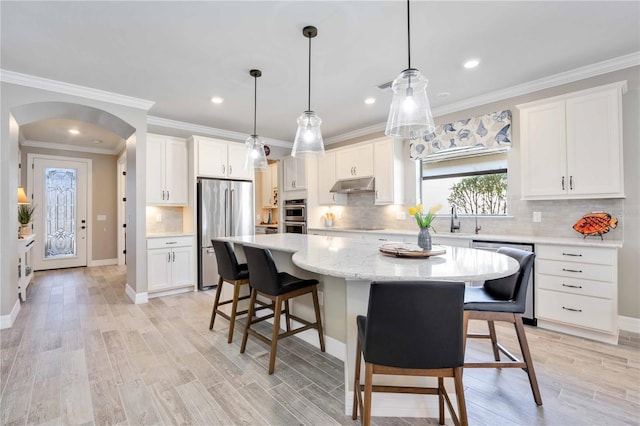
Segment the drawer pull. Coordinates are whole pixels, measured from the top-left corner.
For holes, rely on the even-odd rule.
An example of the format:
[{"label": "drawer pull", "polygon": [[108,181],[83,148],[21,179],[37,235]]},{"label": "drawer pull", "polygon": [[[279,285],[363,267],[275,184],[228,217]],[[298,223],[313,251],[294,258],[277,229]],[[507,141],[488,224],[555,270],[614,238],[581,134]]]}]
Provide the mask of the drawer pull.
[{"label": "drawer pull", "polygon": [[582,257],[582,254],[565,253],[563,251],[562,255],[565,256]]},{"label": "drawer pull", "polygon": [[577,270],[562,268],[563,271],[567,272],[582,273],[582,270]]},{"label": "drawer pull", "polygon": [[171,241],[173,242],[166,242],[164,243],[168,245],[173,244],[177,244],[177,242],[175,241]]},{"label": "drawer pull", "polygon": [[582,312],[582,310],[580,309],[568,308],[563,306],[562,309],[574,312]]},{"label": "drawer pull", "polygon": [[583,286],[569,285],[568,285],[564,283],[562,283],[562,286],[565,287],[581,289],[582,287]]}]

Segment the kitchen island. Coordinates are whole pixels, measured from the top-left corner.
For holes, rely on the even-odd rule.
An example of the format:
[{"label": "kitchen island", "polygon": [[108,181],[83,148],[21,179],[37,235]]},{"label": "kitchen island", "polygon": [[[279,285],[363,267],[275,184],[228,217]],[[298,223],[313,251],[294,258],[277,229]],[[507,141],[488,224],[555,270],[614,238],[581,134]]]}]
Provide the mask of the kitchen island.
[{"label": "kitchen island", "polygon": [[[326,336],[327,352],[345,361],[345,413],[351,413],[354,362],[357,337],[355,323],[356,316],[367,314],[369,286],[372,281],[391,280],[397,281],[418,280],[478,281],[510,275],[518,271],[518,264],[514,259],[500,254],[466,248],[446,246],[446,254],[425,258],[399,258],[382,255],[377,244],[373,242],[346,238],[295,234],[275,234],[219,238],[234,243],[239,257],[243,256],[241,247],[246,245],[270,249],[279,270],[288,272],[300,277],[318,279],[320,283],[322,314]],[[418,395],[388,394],[374,394],[373,416],[433,417],[437,410],[437,399]],[[379,383],[423,385],[426,378],[386,377]],[[312,307],[310,299],[293,304],[292,309],[297,316],[312,318]],[[318,347],[317,335],[303,333],[300,337]]]}]

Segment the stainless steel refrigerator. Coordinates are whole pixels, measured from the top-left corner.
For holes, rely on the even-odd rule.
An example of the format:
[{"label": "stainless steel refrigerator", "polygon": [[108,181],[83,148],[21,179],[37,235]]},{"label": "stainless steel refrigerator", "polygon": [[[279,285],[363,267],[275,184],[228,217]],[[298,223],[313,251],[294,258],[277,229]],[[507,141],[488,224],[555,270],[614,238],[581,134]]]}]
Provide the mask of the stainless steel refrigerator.
[{"label": "stainless steel refrigerator", "polygon": [[202,290],[218,284],[218,271],[215,253],[212,246],[211,239],[217,237],[250,235],[254,234],[254,199],[253,182],[200,178],[197,185],[198,203],[198,243],[200,247],[198,261],[198,288]]}]

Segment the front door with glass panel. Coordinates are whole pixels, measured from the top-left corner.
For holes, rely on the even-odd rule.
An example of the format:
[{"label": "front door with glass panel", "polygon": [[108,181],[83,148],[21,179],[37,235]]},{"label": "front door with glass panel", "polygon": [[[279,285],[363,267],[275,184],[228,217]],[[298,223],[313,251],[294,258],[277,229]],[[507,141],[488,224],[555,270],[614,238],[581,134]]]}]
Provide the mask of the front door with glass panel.
[{"label": "front door with glass panel", "polygon": [[87,266],[87,236],[88,232],[87,201],[87,179],[88,159],[79,161],[39,157],[35,156],[33,160],[33,175],[32,184],[35,208],[34,229],[36,236],[36,245],[34,249],[34,270],[40,270]]}]

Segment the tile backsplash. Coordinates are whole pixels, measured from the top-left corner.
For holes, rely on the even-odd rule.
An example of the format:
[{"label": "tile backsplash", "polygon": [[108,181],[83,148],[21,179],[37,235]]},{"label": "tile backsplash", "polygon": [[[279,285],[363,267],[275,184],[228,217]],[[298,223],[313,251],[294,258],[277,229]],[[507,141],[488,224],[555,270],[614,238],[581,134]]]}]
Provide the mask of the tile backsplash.
[{"label": "tile backsplash", "polygon": [[[517,235],[567,237],[580,236],[571,226],[586,213],[604,211],[619,219],[617,228],[604,235],[604,239],[622,240],[624,223],[624,201],[620,199],[556,200],[548,201],[525,201],[516,199],[510,200],[508,217],[478,217],[478,225],[482,228],[478,234],[513,234]],[[356,193],[348,195],[348,205],[341,207],[342,218],[335,220],[334,226],[345,227],[376,227],[388,229],[397,229],[418,230],[415,221],[407,212],[405,221],[396,218],[398,212],[406,212],[407,206],[374,206],[374,193]],[[437,232],[446,233],[450,232],[450,212],[442,212],[434,221],[434,226]],[[461,223],[460,233],[473,233],[475,229],[475,217],[461,216],[456,221]],[[532,221],[533,212],[541,212],[542,221],[538,224]]]},{"label": "tile backsplash", "polygon": [[[147,206],[146,211],[146,233],[149,234],[183,232],[183,207],[165,207]],[[161,219],[158,223],[157,219]]]}]

